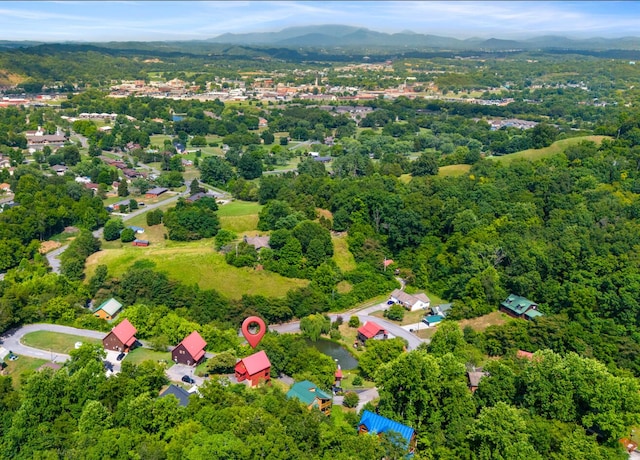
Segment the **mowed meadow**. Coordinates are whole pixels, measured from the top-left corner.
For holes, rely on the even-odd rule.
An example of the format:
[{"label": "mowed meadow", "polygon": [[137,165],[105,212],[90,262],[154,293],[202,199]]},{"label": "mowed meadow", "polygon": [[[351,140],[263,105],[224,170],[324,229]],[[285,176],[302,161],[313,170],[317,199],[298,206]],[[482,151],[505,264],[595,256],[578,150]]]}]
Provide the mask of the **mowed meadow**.
[{"label": "mowed meadow", "polygon": [[[86,264],[86,280],[90,279],[98,265],[105,264],[111,276],[120,277],[137,261],[146,259],[152,261],[158,270],[166,273],[170,278],[189,285],[198,284],[201,289],[214,289],[230,299],[240,299],[244,294],[277,297],[284,296],[288,290],[308,285],[308,280],[286,278],[278,274],[246,267],[237,268],[227,264],[224,255],[215,250],[213,238],[190,242],[176,242],[165,239],[165,229],[162,224],[150,227],[146,225],[146,216],[142,215],[128,221],[124,224],[139,226],[146,230],[139,238],[151,241],[149,247],[137,247],[119,241],[103,242],[103,249],[89,257]],[[257,228],[258,216],[261,207],[258,203],[234,201],[220,206],[218,213],[222,228],[235,232],[239,237],[258,234]]]}]

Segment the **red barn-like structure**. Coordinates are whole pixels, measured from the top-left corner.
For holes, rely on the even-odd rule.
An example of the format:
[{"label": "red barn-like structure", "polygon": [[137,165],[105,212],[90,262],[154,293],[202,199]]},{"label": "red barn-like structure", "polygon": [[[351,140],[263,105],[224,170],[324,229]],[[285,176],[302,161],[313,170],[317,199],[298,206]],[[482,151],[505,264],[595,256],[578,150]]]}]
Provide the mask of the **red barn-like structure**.
[{"label": "red barn-like structure", "polygon": [[250,381],[252,387],[256,386],[261,382],[270,383],[270,372],[271,364],[265,351],[260,351],[256,353],[240,360],[235,367],[235,377],[239,383],[245,380]]},{"label": "red barn-like structure", "polygon": [[204,358],[205,354],[206,341],[203,339],[197,331],[194,331],[175,347],[172,351],[172,360],[177,363],[189,365],[196,365]]},{"label": "red barn-like structure", "polygon": [[136,341],[135,334],[137,331],[135,327],[126,319],[125,319],[115,327],[112,330],[103,340],[103,345],[105,349],[123,352],[128,352],[135,343]]}]

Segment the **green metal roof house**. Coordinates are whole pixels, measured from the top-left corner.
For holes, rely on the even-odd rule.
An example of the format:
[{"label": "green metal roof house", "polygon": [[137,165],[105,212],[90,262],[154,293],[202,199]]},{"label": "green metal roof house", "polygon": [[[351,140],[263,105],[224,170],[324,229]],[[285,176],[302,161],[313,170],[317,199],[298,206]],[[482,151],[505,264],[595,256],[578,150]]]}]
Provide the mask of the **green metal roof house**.
[{"label": "green metal roof house", "polygon": [[329,415],[332,403],[332,396],[323,391],[310,381],[307,380],[295,383],[287,393],[287,399],[295,398],[297,399],[307,406],[308,409],[317,408],[326,415]]},{"label": "green metal roof house", "polygon": [[515,318],[525,318],[527,321],[544,315],[538,311],[538,305],[535,303],[523,297],[512,294],[511,293],[508,298],[501,303],[500,310]]},{"label": "green metal roof house", "polygon": [[122,304],[115,299],[111,298],[104,302],[94,310],[94,316],[104,319],[108,321],[113,320],[122,309]]}]

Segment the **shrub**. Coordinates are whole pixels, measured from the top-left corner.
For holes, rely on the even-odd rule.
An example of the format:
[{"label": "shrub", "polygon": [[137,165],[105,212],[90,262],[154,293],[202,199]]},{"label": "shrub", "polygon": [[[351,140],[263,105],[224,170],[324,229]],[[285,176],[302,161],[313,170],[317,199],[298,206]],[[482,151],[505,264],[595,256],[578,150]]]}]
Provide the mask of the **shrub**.
[{"label": "shrub", "polygon": [[340,340],[342,337],[340,333],[337,329],[332,329],[330,333],[330,338],[334,340]]},{"label": "shrub", "polygon": [[385,311],[384,316],[389,319],[395,321],[400,321],[404,318],[405,308],[398,304],[393,304],[389,309]]},{"label": "shrub", "polygon": [[356,316],[351,316],[348,323],[349,327],[354,328],[358,328],[360,325],[360,321],[358,317]]},{"label": "shrub", "polygon": [[354,408],[358,405],[359,401],[359,396],[354,392],[347,392],[344,397],[343,401],[343,405],[348,408]]},{"label": "shrub", "polygon": [[361,376],[360,375],[356,375],[353,380],[352,384],[355,386],[360,386],[363,384],[363,380]]}]

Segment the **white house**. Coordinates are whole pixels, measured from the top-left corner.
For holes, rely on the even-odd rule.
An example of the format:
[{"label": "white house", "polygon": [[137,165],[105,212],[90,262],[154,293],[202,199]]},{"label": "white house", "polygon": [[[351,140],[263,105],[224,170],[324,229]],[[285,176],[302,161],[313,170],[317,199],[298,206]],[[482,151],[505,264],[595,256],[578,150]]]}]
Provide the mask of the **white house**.
[{"label": "white house", "polygon": [[430,298],[423,293],[412,295],[405,292],[399,289],[397,289],[392,292],[390,296],[390,300],[403,306],[411,311],[426,309],[430,307]]}]

